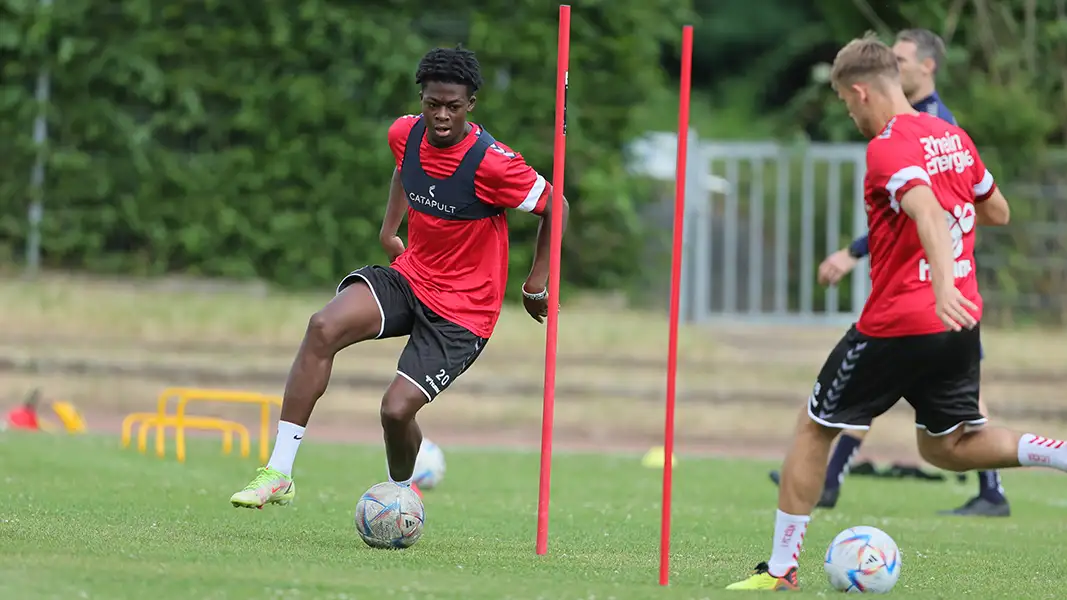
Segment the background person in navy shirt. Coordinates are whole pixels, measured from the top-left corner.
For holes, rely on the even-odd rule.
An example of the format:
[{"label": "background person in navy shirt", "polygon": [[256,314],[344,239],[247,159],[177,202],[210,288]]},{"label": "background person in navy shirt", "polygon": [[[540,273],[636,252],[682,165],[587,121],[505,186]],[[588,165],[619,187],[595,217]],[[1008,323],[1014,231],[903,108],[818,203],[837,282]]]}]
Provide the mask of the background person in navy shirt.
[{"label": "background person in navy shirt", "polygon": [[[945,58],[945,45],[940,37],[927,29],[909,29],[898,32],[893,50],[897,57],[903,90],[915,109],[940,118],[955,125],[956,119],[937,94],[935,86],[935,76],[938,68]],[[823,493],[818,505],[827,509],[836,505],[842,482],[859,450],[866,432],[848,430],[840,435],[829,462]],[[945,514],[971,516],[1010,516],[1010,509],[997,471],[982,471],[978,473],[979,493],[959,508],[941,512]],[[818,280],[821,285],[834,285],[854,269],[860,259],[869,254],[867,234],[855,239],[848,247],[832,253],[819,265]],[[988,415],[987,407],[981,402],[980,409],[983,414]],[[777,483],[778,473],[772,472],[771,477]]]}]

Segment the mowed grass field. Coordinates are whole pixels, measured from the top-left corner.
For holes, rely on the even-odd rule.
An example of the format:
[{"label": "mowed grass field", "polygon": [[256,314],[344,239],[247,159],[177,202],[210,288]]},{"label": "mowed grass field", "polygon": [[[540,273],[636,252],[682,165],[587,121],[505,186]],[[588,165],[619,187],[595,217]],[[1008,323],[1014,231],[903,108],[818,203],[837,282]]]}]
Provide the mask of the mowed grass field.
[{"label": "mowed grass field", "polygon": [[[352,526],[352,511],[361,492],[385,476],[382,448],[306,443],[297,462],[298,497],[295,506],[258,511],[232,509],[227,497],[251,477],[255,462],[219,456],[217,441],[195,439],[186,465],[120,449],[116,437],[96,435],[75,437],[7,432],[0,435],[0,598],[26,600],[50,598],[165,599],[295,598],[340,599],[683,599],[747,597],[721,590],[767,556],[776,492],[766,478],[767,463],[682,457],[676,471],[672,583],[666,590],[656,585],[661,472],[642,468],[636,455],[558,454],[555,463],[549,555],[533,554],[539,457],[534,453],[447,448],[448,471],[442,487],[425,493],[427,524],[421,542],[405,551],[371,550],[360,541]],[[1062,598],[1067,585],[1061,544],[1067,529],[1067,478],[1053,473],[1006,473],[1015,516],[998,520],[950,519],[933,515],[934,509],[955,506],[974,485],[851,478],[838,510],[816,514],[802,559],[802,599],[832,595],[820,565],[827,542],[842,528],[862,524],[879,526],[895,537],[903,552],[903,577],[893,593],[900,598]]]}]

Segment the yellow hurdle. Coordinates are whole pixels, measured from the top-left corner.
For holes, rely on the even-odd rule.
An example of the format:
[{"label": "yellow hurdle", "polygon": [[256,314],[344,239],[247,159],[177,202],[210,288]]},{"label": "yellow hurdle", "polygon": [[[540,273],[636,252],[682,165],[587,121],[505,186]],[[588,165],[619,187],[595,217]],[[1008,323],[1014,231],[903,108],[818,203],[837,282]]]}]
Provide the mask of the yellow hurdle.
[{"label": "yellow hurdle", "polygon": [[[227,455],[232,452],[233,436],[235,431],[246,439],[249,435],[247,428],[238,423],[222,419],[206,417],[202,418],[188,417],[185,422],[186,426],[201,429],[219,430],[223,434],[222,447],[222,452]],[[131,445],[133,436],[133,427],[140,423],[145,423],[138,431],[138,449],[142,454],[146,453],[146,434],[142,433],[148,428],[159,426],[160,415],[152,411],[128,414],[122,422],[121,431],[121,444],[124,449]],[[174,421],[173,415],[166,415],[161,423],[165,436],[165,427],[174,427],[173,423],[166,420]],[[245,447],[250,445],[248,439],[241,440],[242,448],[242,457],[248,457],[250,450]],[[165,456],[165,445],[160,456]],[[160,451],[158,443],[156,452]]]},{"label": "yellow hurdle", "polygon": [[152,413],[142,412],[140,413],[132,413],[126,416],[123,421],[121,427],[121,444],[123,448],[128,448],[132,440],[132,429],[135,424],[141,421],[157,417],[158,413]]},{"label": "yellow hurdle", "polygon": [[[233,440],[234,433],[238,435],[241,458],[247,458],[250,454],[250,435],[248,430],[244,425],[228,420],[210,417],[188,417],[181,419],[173,415],[160,416],[154,413],[136,413],[130,417],[139,416],[140,427],[137,434],[138,445],[138,451],[145,455],[147,451],[147,435],[149,430],[154,428],[157,436],[168,427],[187,427],[206,430],[219,430],[222,434],[222,451],[224,455],[232,454]],[[128,445],[128,438],[124,431],[124,446]]]},{"label": "yellow hurdle", "polygon": [[[173,415],[177,422],[174,426],[176,457],[179,462],[184,462],[186,454],[185,439],[185,422],[192,417],[186,417],[186,406],[191,402],[220,402],[250,404],[260,405],[260,431],[259,456],[261,464],[266,464],[269,458],[270,444],[270,436],[271,406],[281,406],[282,398],[254,392],[234,390],[174,387],[165,389],[159,396],[157,403],[158,415],[162,418],[166,418],[168,401],[173,397],[176,401],[175,411]],[[161,456],[165,455],[165,429],[161,422],[156,422],[156,438],[157,454]]]}]

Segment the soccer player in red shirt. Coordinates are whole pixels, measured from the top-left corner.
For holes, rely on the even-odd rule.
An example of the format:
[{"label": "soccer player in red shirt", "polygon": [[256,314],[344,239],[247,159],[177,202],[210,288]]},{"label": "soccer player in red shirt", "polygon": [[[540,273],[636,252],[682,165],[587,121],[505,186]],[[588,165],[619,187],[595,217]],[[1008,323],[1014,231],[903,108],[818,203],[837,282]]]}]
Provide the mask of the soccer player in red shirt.
[{"label": "soccer player in red shirt", "polygon": [[990,426],[979,408],[981,299],[975,274],[974,243],[975,225],[1003,225],[1009,220],[1009,207],[964,129],[913,109],[902,90],[896,57],[890,48],[871,35],[851,42],[837,53],[830,79],[860,131],[869,137],[865,191],[871,258],[872,290],[857,324],[850,328],[829,355],[800,414],[791,447],[783,464],[771,555],[750,577],[726,589],[779,591],[798,588],[797,561],[811,513],[821,493],[831,443],[841,430],[864,430],[903,397],[915,410],[918,450],[926,461],[951,472],[1039,465],[1067,472],[1067,442]]},{"label": "soccer player in red shirt", "polygon": [[[474,52],[459,48],[431,50],[418,64],[415,80],[421,87],[422,114],[399,117],[388,130],[388,141],[396,162],[380,239],[391,262],[390,266],[365,266],[350,273],[338,284],[336,296],[312,317],[288,376],[273,455],[248,486],[231,496],[233,506],[259,508],[268,503],[288,504],[295,495],[291,468],[314,406],[327,387],[335,354],[350,345],[367,340],[408,336],[394,379],[382,398],[381,413],[390,481],[409,487],[422,437],[415,415],[475,362],[491,336],[501,310],[507,278],[509,241],[506,208],[541,217],[532,268],[522,288],[525,310],[540,323],[547,314],[547,292],[552,186],[514,151],[494,139],[481,125],[466,121],[483,80]],[[408,220],[408,246],[396,235],[406,213]],[[569,208],[565,198],[561,206],[565,227]]]}]

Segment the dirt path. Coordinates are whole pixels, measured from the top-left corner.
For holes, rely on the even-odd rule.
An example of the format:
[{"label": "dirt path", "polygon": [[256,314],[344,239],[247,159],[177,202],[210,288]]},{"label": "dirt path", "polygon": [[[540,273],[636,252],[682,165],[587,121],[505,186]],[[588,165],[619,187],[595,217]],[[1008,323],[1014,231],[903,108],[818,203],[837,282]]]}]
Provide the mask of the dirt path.
[{"label": "dirt path", "polygon": [[[773,461],[780,460],[787,450],[789,439],[785,436],[683,436],[676,437],[675,451],[679,456],[740,458]],[[540,425],[481,427],[468,427],[450,424],[432,427],[432,438],[441,446],[502,449],[535,452],[541,448]],[[581,429],[556,426],[553,438],[553,452],[643,453],[655,446],[663,446],[662,432],[652,434],[614,430],[610,435],[590,435]],[[381,427],[367,419],[340,419],[330,418],[312,422],[309,428],[309,439],[331,443],[374,445],[382,443]],[[96,410],[84,414],[92,431],[116,435],[120,433],[124,414]],[[864,455],[868,460],[914,462],[916,453],[912,447],[884,443]],[[259,424],[244,421],[251,431],[256,431]],[[190,432],[190,435],[214,435],[204,432]]]},{"label": "dirt path", "polygon": [[[85,412],[91,428],[117,434],[123,414],[156,409],[156,395],[169,386],[219,387],[279,394],[307,319],[331,293],[287,294],[260,288],[175,279],[125,280],[49,274],[34,280],[0,279],[0,409],[38,387],[48,398],[69,400]],[[840,327],[761,325],[737,319],[680,327],[676,450],[682,454],[712,454],[776,459],[783,455],[793,426],[796,408],[811,388],[813,375],[840,334]],[[604,298],[574,296],[561,314],[556,394],[555,441],[556,449],[641,452],[662,442],[667,322],[662,311],[633,311]],[[430,439],[452,446],[489,446],[537,450],[539,446],[545,329],[532,323],[517,304],[507,304],[493,338],[475,367],[419,417]],[[982,331],[987,352],[982,391],[997,417],[1019,428],[1067,436],[1067,406],[1061,393],[1067,382],[1063,359],[1067,330],[992,330]],[[377,403],[393,375],[403,339],[356,345],[338,358],[329,392],[319,403],[310,433],[314,439],[356,443],[381,443]],[[882,417],[863,448],[878,459],[915,457],[913,415],[905,406]],[[240,420],[248,418],[247,409],[200,404],[196,413]]]}]

